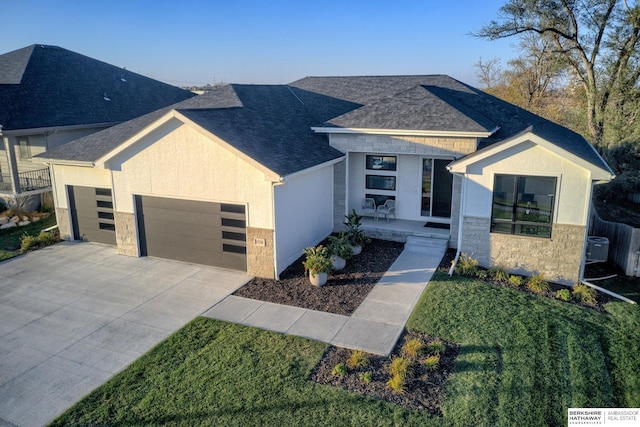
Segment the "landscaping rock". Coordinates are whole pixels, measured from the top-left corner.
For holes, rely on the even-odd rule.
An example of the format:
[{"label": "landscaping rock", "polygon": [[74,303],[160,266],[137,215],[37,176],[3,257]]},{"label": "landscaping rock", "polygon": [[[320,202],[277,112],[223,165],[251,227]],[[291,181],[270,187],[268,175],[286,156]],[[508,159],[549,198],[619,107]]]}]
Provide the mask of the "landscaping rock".
[{"label": "landscaping rock", "polygon": [[21,220],[24,222],[25,221],[29,221],[29,217],[27,216],[22,216]]},{"label": "landscaping rock", "polygon": [[32,222],[28,220],[24,220],[22,221],[21,221],[16,225],[21,226],[25,226],[30,224]]},{"label": "landscaping rock", "polygon": [[9,222],[9,218],[7,217],[0,217],[0,225],[3,225],[8,223]]},{"label": "landscaping rock", "polygon": [[5,224],[1,225],[0,226],[0,230],[16,227],[17,227],[16,223],[15,223],[11,221]]},{"label": "landscaping rock", "polygon": [[40,217],[36,216],[35,216],[33,217],[32,218],[32,222],[36,222],[40,220]]},{"label": "landscaping rock", "polygon": [[15,216],[11,217],[11,222],[16,223],[18,223],[20,220],[18,216],[17,215],[13,215]]}]

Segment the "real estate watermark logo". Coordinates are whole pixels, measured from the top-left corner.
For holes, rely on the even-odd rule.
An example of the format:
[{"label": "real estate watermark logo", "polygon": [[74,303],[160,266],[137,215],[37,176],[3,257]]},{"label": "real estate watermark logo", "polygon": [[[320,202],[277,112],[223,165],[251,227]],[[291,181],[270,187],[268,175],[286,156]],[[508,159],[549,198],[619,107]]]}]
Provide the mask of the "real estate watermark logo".
[{"label": "real estate watermark logo", "polygon": [[581,426],[599,426],[622,427],[640,427],[640,408],[570,408],[568,411],[568,427]]}]

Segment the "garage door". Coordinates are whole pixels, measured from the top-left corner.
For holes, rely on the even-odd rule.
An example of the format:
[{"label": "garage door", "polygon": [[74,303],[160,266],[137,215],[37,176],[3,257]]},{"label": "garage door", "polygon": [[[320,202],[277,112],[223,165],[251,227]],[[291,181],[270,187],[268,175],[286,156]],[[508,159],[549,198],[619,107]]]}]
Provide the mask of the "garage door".
[{"label": "garage door", "polygon": [[71,210],[71,217],[74,236],[77,240],[83,240],[114,245],[116,244],[114,215],[113,210],[113,202],[111,190],[107,188],[100,188],[77,186],[68,186],[69,205]]},{"label": "garage door", "polygon": [[247,266],[246,255],[246,218],[244,205],[229,204],[144,196],[135,196],[141,254],[151,256],[246,271]]}]

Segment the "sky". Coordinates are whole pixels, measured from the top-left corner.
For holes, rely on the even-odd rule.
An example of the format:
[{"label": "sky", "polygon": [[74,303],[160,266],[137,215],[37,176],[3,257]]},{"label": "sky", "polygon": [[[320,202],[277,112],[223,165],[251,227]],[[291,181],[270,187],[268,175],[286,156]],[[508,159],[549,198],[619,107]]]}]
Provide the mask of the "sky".
[{"label": "sky", "polygon": [[56,45],[176,86],[188,86],[223,83],[285,84],[307,76],[423,74],[446,74],[475,86],[479,85],[475,63],[499,57],[503,64],[517,55],[514,40],[487,41],[469,35],[497,17],[499,9],[507,0],[437,0],[353,1],[275,0],[265,1],[227,0],[182,0],[178,1],[150,0],[0,0],[0,54],[35,44]]}]

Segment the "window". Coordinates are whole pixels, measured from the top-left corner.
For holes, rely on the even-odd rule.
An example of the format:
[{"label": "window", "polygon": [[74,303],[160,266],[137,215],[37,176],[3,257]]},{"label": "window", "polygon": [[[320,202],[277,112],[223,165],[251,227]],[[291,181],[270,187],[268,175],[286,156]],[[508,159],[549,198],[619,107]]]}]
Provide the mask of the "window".
[{"label": "window", "polygon": [[366,175],[366,189],[374,189],[394,191],[396,188],[396,177],[394,176],[370,175]]},{"label": "window", "polygon": [[556,178],[550,177],[503,175],[495,175],[494,185],[491,228],[490,232],[521,235],[527,235],[550,238],[551,233],[556,184]]},{"label": "window", "polygon": [[366,169],[371,170],[396,171],[397,156],[367,155],[366,158]]},{"label": "window", "polygon": [[20,158],[24,160],[28,160],[31,159],[31,151],[29,141],[26,137],[22,139],[18,140]]}]

